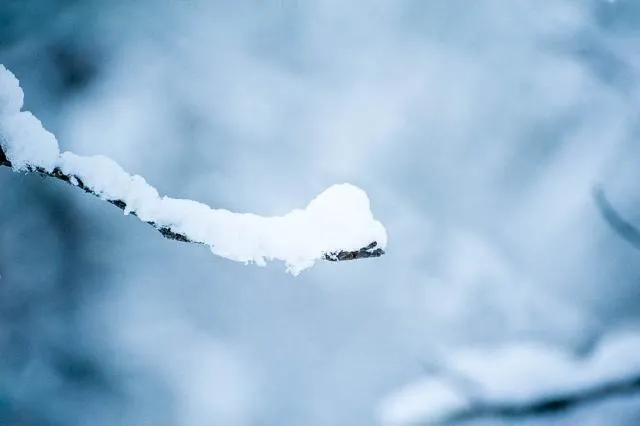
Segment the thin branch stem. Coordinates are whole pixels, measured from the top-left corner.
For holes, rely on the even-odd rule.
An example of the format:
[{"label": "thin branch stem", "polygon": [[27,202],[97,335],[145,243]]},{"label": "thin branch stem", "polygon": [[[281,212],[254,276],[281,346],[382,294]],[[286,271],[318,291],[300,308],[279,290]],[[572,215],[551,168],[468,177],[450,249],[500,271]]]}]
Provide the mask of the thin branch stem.
[{"label": "thin branch stem", "polygon": [[592,194],[596,205],[603,218],[607,223],[619,236],[637,249],[640,249],[640,230],[622,217],[614,208],[607,198],[602,188],[598,186],[594,188]]},{"label": "thin branch stem", "polygon": [[554,396],[547,396],[527,403],[507,402],[502,403],[496,402],[488,402],[484,404],[474,404],[466,410],[454,414],[438,424],[452,424],[485,418],[520,419],[528,417],[546,415],[562,412],[574,408],[620,396],[631,395],[640,392],[640,375],[636,375],[570,393],[566,393]]}]

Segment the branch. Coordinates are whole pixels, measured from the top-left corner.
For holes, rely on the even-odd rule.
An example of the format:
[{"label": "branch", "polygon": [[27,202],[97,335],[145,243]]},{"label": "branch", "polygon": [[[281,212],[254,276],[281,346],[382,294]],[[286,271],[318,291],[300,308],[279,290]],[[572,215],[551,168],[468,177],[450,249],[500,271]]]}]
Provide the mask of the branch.
[{"label": "branch", "polygon": [[[369,244],[357,250],[342,250],[330,251],[323,253],[322,258],[325,260],[334,262],[379,257],[386,253],[382,248],[378,247],[378,242],[374,241]],[[74,174],[67,174],[62,171],[60,167],[55,167],[52,171],[48,171],[41,167],[37,167],[28,166],[27,171],[39,174],[39,175],[54,178],[65,182],[99,198],[103,198],[84,183],[83,178]],[[153,221],[142,221],[152,226],[161,233],[162,236],[168,239],[189,243],[204,244],[188,237],[185,233],[177,232],[170,227],[160,225]],[[122,210],[127,212],[128,208],[127,203],[120,199],[104,199],[108,202]],[[0,166],[13,167],[1,146],[0,147]],[[129,212],[130,215],[137,216],[135,211]]]},{"label": "branch", "polygon": [[207,245],[213,253],[231,260],[264,265],[267,260],[284,260],[288,271],[295,275],[318,260],[341,261],[383,256],[387,238],[384,226],[373,217],[368,196],[361,189],[349,184],[333,185],[315,198],[303,209],[296,209],[283,216],[264,217],[246,213],[235,213],[222,209],[214,209],[197,201],[162,196],[140,176],[127,174],[116,162],[105,156],[84,157],[68,152],[61,153],[55,136],[46,130],[38,119],[28,111],[22,111],[24,95],[16,77],[0,64],[0,164],[19,172],[33,173],[63,181],[112,204],[155,228],[167,239]]},{"label": "branch", "polygon": [[511,402],[477,403],[434,424],[439,424],[443,425],[460,423],[485,418],[498,418],[521,421],[527,418],[559,413],[595,402],[601,402],[619,396],[631,395],[640,392],[640,374],[616,380],[571,393],[544,397],[523,403]]},{"label": "branch", "polygon": [[[50,172],[41,167],[27,167],[28,171],[38,174],[44,177],[51,177],[62,181],[70,185],[77,187],[90,194],[100,198],[94,191],[87,187],[79,176],[65,174],[58,166]],[[152,226],[161,233],[163,237],[182,242],[197,243],[189,239],[186,235],[174,232],[168,227],[159,226],[155,223],[151,221],[143,221]],[[11,163],[7,158],[1,146],[0,147],[0,166],[12,167]],[[127,209],[127,204],[121,200],[104,199],[108,202],[124,211]],[[130,212],[131,215],[136,216],[135,212]]]},{"label": "branch", "polygon": [[602,217],[613,230],[619,236],[637,249],[640,249],[640,230],[622,217],[613,207],[607,198],[603,190],[599,185],[593,189],[592,195],[595,203]]},{"label": "branch", "polygon": [[572,356],[552,347],[532,342],[515,342],[492,348],[476,348],[459,351],[448,355],[446,365],[437,364],[429,369],[429,375],[413,382],[393,392],[381,401],[378,413],[381,423],[396,426],[407,425],[454,425],[478,420],[499,419],[519,422],[531,417],[555,414],[621,396],[630,396],[640,393],[640,334],[632,332],[608,336],[598,343],[590,354],[584,357]]}]

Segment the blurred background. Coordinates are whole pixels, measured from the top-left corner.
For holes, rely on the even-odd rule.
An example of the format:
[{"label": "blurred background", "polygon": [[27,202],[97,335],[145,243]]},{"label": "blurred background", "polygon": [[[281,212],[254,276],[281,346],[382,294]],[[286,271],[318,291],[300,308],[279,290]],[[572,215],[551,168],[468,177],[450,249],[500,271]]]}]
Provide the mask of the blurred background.
[{"label": "blurred background", "polygon": [[[225,2],[214,0],[1,0],[0,5],[0,62],[16,74],[26,94],[26,106],[57,136],[62,149],[85,155],[105,154],[156,186],[161,193],[238,211],[275,215],[303,206],[332,183],[351,182],[368,191],[375,216],[386,225],[389,238],[388,255],[376,260],[317,265],[296,278],[284,273],[283,265],[249,266],[214,257],[206,248],[171,241],[110,205],[57,182],[0,169],[0,425],[232,425],[374,425],[378,401],[399,386],[424,374],[424,366],[468,347],[523,341],[543,342],[580,357],[606,334],[637,328],[640,317],[640,253],[617,236],[601,218],[590,195],[593,184],[602,184],[612,202],[631,222],[640,224],[640,48],[640,3],[631,0],[477,1],[290,0]],[[640,398],[637,394],[529,421],[527,425],[640,425]]]}]

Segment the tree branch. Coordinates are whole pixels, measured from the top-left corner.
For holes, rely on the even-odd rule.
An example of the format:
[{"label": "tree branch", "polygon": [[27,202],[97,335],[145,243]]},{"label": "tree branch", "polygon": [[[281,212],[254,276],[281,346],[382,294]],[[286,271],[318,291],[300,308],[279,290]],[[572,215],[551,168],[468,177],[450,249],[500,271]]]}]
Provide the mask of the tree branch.
[{"label": "tree branch", "polygon": [[[386,253],[382,248],[378,247],[378,242],[374,241],[366,246],[354,251],[340,250],[323,253],[323,259],[329,261],[343,261],[377,257],[381,256]],[[61,169],[57,167],[50,172],[40,167],[28,167],[28,171],[44,176],[54,178],[81,189],[86,192],[102,199],[84,183],[80,177],[75,175],[70,175],[63,173]],[[202,244],[192,240],[182,233],[176,232],[169,227],[159,225],[152,221],[146,221],[144,222],[152,226],[162,234],[165,238],[182,242]],[[0,166],[12,167],[11,163],[7,158],[1,146],[0,147]],[[127,204],[122,200],[117,200],[107,199],[108,202],[126,212]],[[136,215],[133,210],[128,214]]]},{"label": "tree branch", "polygon": [[600,340],[590,353],[583,356],[570,355],[557,348],[534,342],[513,342],[494,348],[468,348],[447,355],[446,363],[438,362],[427,365],[427,375],[393,391],[381,400],[378,413],[382,423],[396,426],[405,425],[457,425],[482,420],[506,420],[517,423],[532,417],[541,417],[559,413],[622,396],[635,396],[640,394],[640,362],[637,356],[640,346],[640,333],[635,332],[614,333]]},{"label": "tree branch", "polygon": [[640,249],[640,230],[622,217],[614,208],[606,197],[603,189],[599,185],[593,189],[592,194],[596,205],[602,217],[607,223],[619,236],[637,249]]},{"label": "tree branch", "polygon": [[437,423],[443,425],[460,423],[483,418],[498,418],[514,420],[521,420],[528,417],[539,416],[563,412],[570,409],[596,402],[601,402],[617,396],[630,395],[640,392],[640,374],[615,381],[605,383],[575,392],[544,397],[525,403],[506,402],[500,403],[496,402],[484,403],[474,400],[474,405],[469,406],[466,410],[455,413]]}]

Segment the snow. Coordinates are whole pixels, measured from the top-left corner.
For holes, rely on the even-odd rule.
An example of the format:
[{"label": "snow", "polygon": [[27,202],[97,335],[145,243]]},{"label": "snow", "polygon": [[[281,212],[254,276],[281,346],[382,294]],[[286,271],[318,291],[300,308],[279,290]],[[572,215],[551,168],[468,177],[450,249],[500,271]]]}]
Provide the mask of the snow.
[{"label": "snow", "polygon": [[21,111],[24,95],[15,76],[0,63],[0,143],[6,156],[11,162],[14,169],[18,171],[26,171],[29,166],[38,166],[50,172],[55,168],[59,155],[58,143],[53,135],[44,128],[39,120],[31,113],[27,111]]},{"label": "snow", "polygon": [[346,183],[332,186],[312,200],[305,209],[296,209],[283,216],[264,217],[248,213],[235,213],[222,209],[215,209],[192,200],[170,198],[162,195],[141,176],[128,174],[113,160],[104,156],[80,156],[70,152],[59,153],[58,143],[53,135],[43,128],[39,120],[29,112],[19,112],[22,105],[22,92],[14,75],[2,67],[0,71],[0,90],[3,112],[0,116],[0,143],[14,170],[23,171],[38,167],[50,172],[57,167],[68,177],[73,186],[81,183],[102,199],[126,203],[125,214],[133,213],[145,222],[154,222],[156,226],[167,227],[193,241],[208,245],[214,254],[236,261],[265,265],[267,260],[280,260],[285,262],[288,271],[295,275],[311,266],[327,252],[357,250],[375,241],[381,249],[387,245],[386,231],[380,222],[374,219],[366,193],[357,187]]},{"label": "snow", "polygon": [[60,169],[67,175],[76,176],[89,188],[102,198],[108,200],[121,200],[126,203],[125,214],[133,212],[143,221],[152,222],[187,236],[190,240],[208,245],[214,254],[236,261],[265,265],[267,260],[281,260],[285,262],[288,271],[296,275],[310,266],[326,252],[341,250],[357,250],[375,240],[382,247],[386,246],[386,232],[381,223],[374,219],[366,193],[355,186],[348,184],[333,185],[310,202],[306,209],[296,209],[283,216],[264,217],[248,213],[235,213],[222,209],[213,209],[204,204],[191,200],[160,197],[157,190],[146,182],[140,175],[131,176],[110,158],[102,156],[83,157],[66,151],[60,158]]},{"label": "snow", "polygon": [[264,265],[266,260],[281,260],[285,262],[289,271],[295,275],[309,267],[326,252],[340,250],[356,250],[376,240],[382,247],[386,246],[386,233],[382,224],[373,218],[368,197],[361,189],[349,184],[341,184],[332,186],[312,200],[305,209],[296,209],[283,216],[263,217],[252,214],[240,214],[222,210],[214,210],[205,205],[188,200],[162,198],[160,207],[152,215],[162,224],[210,246],[215,254],[234,260]]},{"label": "snow", "polygon": [[19,85],[19,82],[15,75],[8,70],[0,63],[0,117],[8,115],[16,114],[22,109],[24,96],[23,92]]},{"label": "snow", "polygon": [[57,141],[53,134],[44,129],[40,121],[31,113],[26,111],[0,117],[0,142],[7,158],[11,161],[13,168],[18,171],[26,171],[29,166],[37,166],[49,172],[55,168],[59,157],[59,150]]},{"label": "snow", "polygon": [[411,425],[429,419],[437,419],[445,417],[454,411],[461,411],[469,406],[469,402],[466,396],[451,388],[447,383],[433,380],[422,380],[410,384],[388,395],[379,406],[379,419],[382,424],[389,425]]},{"label": "snow", "polygon": [[480,398],[484,406],[511,404],[525,405],[547,398],[571,394],[640,374],[640,333],[625,333],[610,336],[602,340],[594,352],[585,358],[576,358],[554,347],[532,342],[518,342],[491,349],[477,348],[456,353],[447,358],[447,371],[452,371],[474,384],[473,393],[454,384],[446,375],[426,377],[409,384],[391,393],[382,400],[378,408],[378,418],[382,424],[404,425],[442,421],[451,416],[472,409],[475,398]]}]

